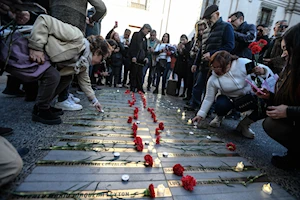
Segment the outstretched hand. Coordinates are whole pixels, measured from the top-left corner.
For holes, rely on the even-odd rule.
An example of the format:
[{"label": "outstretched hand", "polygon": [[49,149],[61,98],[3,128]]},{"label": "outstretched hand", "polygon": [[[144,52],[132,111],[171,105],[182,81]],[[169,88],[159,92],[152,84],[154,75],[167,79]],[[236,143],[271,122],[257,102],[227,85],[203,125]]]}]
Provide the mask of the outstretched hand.
[{"label": "outstretched hand", "polygon": [[33,62],[37,62],[39,64],[44,64],[45,60],[45,56],[43,51],[39,51],[31,49],[29,49],[29,56],[31,61]]},{"label": "outstretched hand", "polygon": [[203,121],[203,118],[202,117],[197,115],[198,116],[196,116],[192,119],[193,123],[195,122],[200,123],[202,119]]},{"label": "outstretched hand", "polygon": [[97,102],[92,105],[96,108],[97,111],[102,112],[102,104],[101,106],[100,102]]}]

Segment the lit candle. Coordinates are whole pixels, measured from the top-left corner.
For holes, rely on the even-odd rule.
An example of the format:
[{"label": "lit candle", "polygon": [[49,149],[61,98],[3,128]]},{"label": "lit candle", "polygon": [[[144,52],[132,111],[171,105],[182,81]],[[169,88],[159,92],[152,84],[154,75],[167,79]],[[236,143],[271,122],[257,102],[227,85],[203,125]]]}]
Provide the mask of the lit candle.
[{"label": "lit candle", "polygon": [[145,141],[145,145],[149,145],[149,141]]},{"label": "lit candle", "polygon": [[161,162],[159,158],[156,158],[154,162],[154,163],[156,167],[160,167],[160,164]]},{"label": "lit candle", "polygon": [[166,132],[166,135],[169,136],[170,136],[170,132],[169,128]]},{"label": "lit candle", "polygon": [[243,162],[238,162],[235,168],[235,171],[243,171],[244,166]]},{"label": "lit candle", "polygon": [[182,111],[179,109],[176,111],[179,113]]},{"label": "lit candle", "polygon": [[195,134],[191,131],[188,133],[191,135]]},{"label": "lit candle", "polygon": [[168,153],[167,152],[163,152],[163,157],[168,157]]},{"label": "lit candle", "polygon": [[119,90],[117,90],[117,93],[119,93]]},{"label": "lit candle", "polygon": [[136,124],[140,124],[140,121],[136,121]]},{"label": "lit candle", "polygon": [[157,192],[158,196],[164,196],[165,190],[165,188],[163,184],[159,184],[157,187]]},{"label": "lit candle", "polygon": [[182,115],[182,119],[184,120],[185,119],[185,115]]},{"label": "lit candle", "polygon": [[272,188],[270,184],[271,183],[266,183],[268,184],[264,184],[262,188],[263,192],[268,193],[266,194],[271,194],[272,192]]},{"label": "lit candle", "polygon": [[187,114],[184,112],[182,112],[182,116],[185,116]]},{"label": "lit candle", "polygon": [[211,137],[210,136],[206,136],[207,139],[211,139]]},{"label": "lit candle", "polygon": [[151,152],[153,150],[153,146],[149,145],[148,148],[148,152]]},{"label": "lit candle", "polygon": [[192,120],[190,118],[187,123],[189,125],[193,124],[192,123]]}]

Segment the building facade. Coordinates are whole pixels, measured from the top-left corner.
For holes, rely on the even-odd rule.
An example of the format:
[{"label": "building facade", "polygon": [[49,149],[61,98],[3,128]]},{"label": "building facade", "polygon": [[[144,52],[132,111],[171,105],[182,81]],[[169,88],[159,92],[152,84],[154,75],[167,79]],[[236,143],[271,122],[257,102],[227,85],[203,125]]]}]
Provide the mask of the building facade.
[{"label": "building facade", "polygon": [[116,30],[121,36],[127,27],[133,31],[138,31],[143,24],[148,23],[157,31],[157,36],[160,40],[164,33],[170,33],[171,44],[177,44],[181,34],[186,34],[191,39],[194,33],[194,25],[203,13],[206,7],[212,4],[217,4],[222,18],[226,21],[229,15],[237,11],[242,11],[245,16],[245,22],[256,24],[267,24],[270,29],[269,35],[272,35],[274,24],[279,20],[286,19],[290,27],[300,22],[300,0],[184,0],[103,0],[107,7],[107,14],[102,21],[101,35],[105,36],[113,27],[116,21],[118,21],[118,28]]}]

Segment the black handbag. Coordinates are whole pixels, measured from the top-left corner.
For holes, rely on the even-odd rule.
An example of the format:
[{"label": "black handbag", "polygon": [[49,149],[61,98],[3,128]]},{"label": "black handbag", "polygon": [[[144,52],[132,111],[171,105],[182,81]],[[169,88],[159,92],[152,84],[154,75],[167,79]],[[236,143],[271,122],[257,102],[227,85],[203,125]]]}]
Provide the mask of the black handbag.
[{"label": "black handbag", "polygon": [[[246,111],[255,109],[257,104],[257,100],[256,100],[255,96],[250,93],[247,94],[243,96],[232,99],[234,106],[235,109],[240,112],[244,112]],[[218,81],[221,88],[224,91],[220,82],[218,77]]]},{"label": "black handbag", "polygon": [[257,104],[257,100],[255,98],[252,94],[246,94],[246,95],[234,99],[233,102],[235,109],[240,112],[244,112],[246,111],[255,109]]}]

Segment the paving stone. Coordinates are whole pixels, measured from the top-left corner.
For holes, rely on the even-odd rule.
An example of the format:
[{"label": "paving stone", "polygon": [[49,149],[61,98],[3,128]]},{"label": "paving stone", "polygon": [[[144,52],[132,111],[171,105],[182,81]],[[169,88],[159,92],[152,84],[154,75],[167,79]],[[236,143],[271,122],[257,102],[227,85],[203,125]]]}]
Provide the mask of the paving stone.
[{"label": "paving stone", "polygon": [[[262,186],[269,182],[268,177],[262,175],[259,169],[254,168],[250,162],[236,153],[225,148],[226,144],[212,131],[204,128],[200,130],[187,122],[194,116],[186,116],[182,118],[182,110],[177,113],[178,107],[169,100],[165,101],[161,95],[146,94],[147,106],[154,109],[158,122],[154,123],[150,113],[144,108],[139,94],[135,94],[137,101],[131,108],[128,104],[128,100],[132,101],[132,96],[121,91],[101,90],[100,101],[104,108],[105,113],[97,113],[89,107],[85,113],[73,117],[64,123],[72,124],[72,128],[59,138],[57,143],[50,147],[43,147],[47,150],[52,149],[44,158],[37,163],[33,171],[17,189],[18,192],[37,192],[41,194],[46,191],[51,192],[76,191],[87,192],[112,190],[123,191],[143,191],[152,183],[156,188],[159,184],[163,184],[172,196],[163,198],[167,200],[172,199],[180,200],[191,199],[204,200],[220,199],[224,200],[241,199],[245,200],[259,199],[294,200],[286,191],[275,184],[271,183],[273,190],[271,195],[262,192]],[[151,145],[144,144],[143,152],[137,152],[133,141],[131,125],[127,123],[128,116],[133,116],[135,107],[139,108],[138,119],[132,122],[139,121],[137,133],[144,141],[149,141]],[[183,175],[191,175],[198,181],[192,192],[185,190],[181,184],[181,177],[174,175],[172,169],[175,164],[180,164],[186,168]],[[144,161],[145,154],[150,154],[154,161],[157,157],[160,161],[160,166],[146,167]],[[158,126],[163,121],[165,129],[161,133],[161,144],[155,145],[156,139],[155,130]],[[234,169],[238,162],[243,162],[245,167],[243,171],[237,173]],[[121,177],[127,173],[130,177],[129,182],[122,182]],[[249,180],[254,177],[253,181],[246,186],[242,185],[242,181]],[[120,152],[119,158],[114,157],[113,152]],[[163,156],[164,152],[168,152],[168,157]],[[148,149],[152,145],[155,151]],[[139,199],[149,199],[143,196]],[[83,196],[82,199],[90,199]],[[115,196],[120,199],[123,196]],[[131,199],[135,197],[126,196]]]}]

